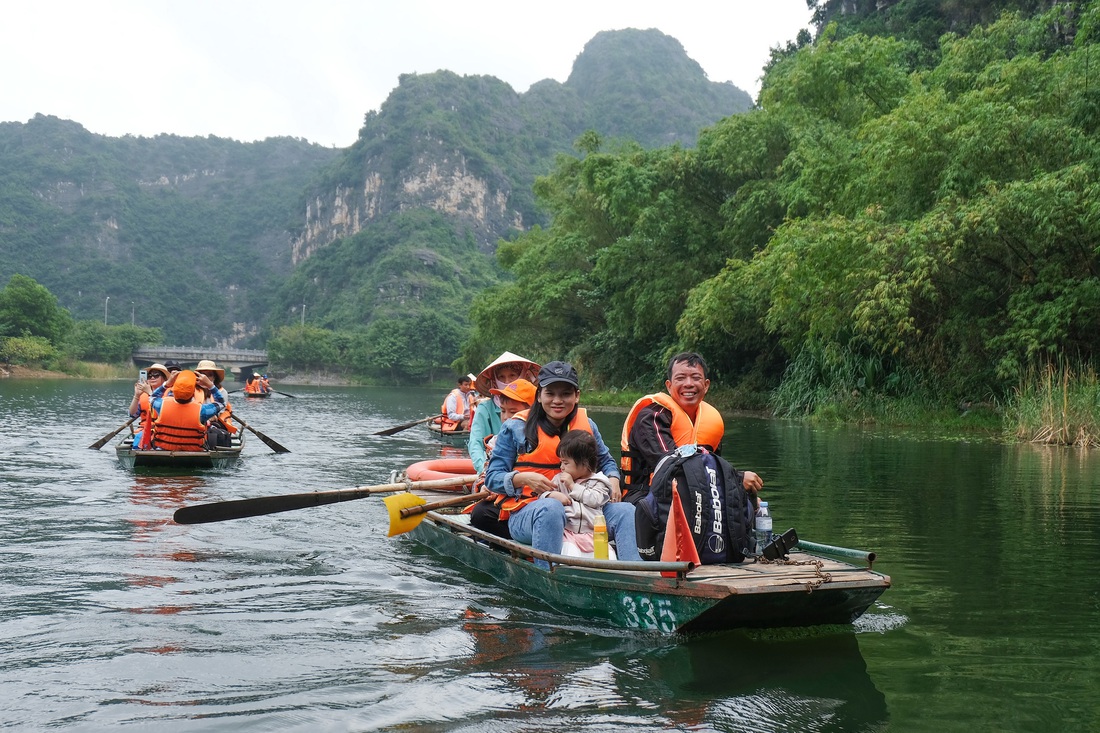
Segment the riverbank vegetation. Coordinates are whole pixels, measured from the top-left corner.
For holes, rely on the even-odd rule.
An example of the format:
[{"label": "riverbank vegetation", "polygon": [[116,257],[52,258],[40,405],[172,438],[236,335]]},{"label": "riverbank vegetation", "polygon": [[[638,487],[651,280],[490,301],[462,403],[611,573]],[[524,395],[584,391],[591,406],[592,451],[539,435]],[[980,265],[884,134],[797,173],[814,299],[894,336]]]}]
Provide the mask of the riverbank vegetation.
[{"label": "riverbank vegetation", "polygon": [[609,146],[591,134],[535,188],[554,221],[500,246],[497,258],[514,279],[479,295],[472,308],[473,334],[464,346],[464,365],[479,365],[504,345],[536,344],[532,358],[566,355],[596,387],[659,384],[668,354],[687,347],[706,354],[717,380],[754,407],[811,419],[912,421],[1001,420],[1007,435],[1072,443],[1096,430],[1099,412],[1086,380],[1100,345],[1100,148],[1100,48],[1096,48],[1100,3],[1062,3],[1031,18],[1012,12],[963,36],[947,33],[930,49],[914,39],[860,34],[839,25],[827,25],[813,42],[774,52],[755,111],[727,118],[701,134],[697,149]]},{"label": "riverbank vegetation", "polygon": [[116,372],[118,367],[129,362],[134,348],[143,343],[161,343],[160,329],[131,326],[108,326],[95,321],[75,321],[67,310],[59,306],[56,296],[32,278],[16,273],[0,292],[0,363],[90,377]]}]

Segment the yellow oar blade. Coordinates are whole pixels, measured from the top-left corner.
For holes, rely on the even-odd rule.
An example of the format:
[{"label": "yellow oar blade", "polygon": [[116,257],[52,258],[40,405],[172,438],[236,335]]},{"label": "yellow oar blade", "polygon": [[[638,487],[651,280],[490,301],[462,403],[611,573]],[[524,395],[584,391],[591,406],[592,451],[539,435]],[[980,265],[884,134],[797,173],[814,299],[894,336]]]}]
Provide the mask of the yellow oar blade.
[{"label": "yellow oar blade", "polygon": [[382,499],[386,506],[390,521],[388,537],[411,531],[422,521],[424,514],[420,513],[405,517],[401,514],[400,510],[426,504],[425,500],[418,495],[407,492],[402,492]]}]

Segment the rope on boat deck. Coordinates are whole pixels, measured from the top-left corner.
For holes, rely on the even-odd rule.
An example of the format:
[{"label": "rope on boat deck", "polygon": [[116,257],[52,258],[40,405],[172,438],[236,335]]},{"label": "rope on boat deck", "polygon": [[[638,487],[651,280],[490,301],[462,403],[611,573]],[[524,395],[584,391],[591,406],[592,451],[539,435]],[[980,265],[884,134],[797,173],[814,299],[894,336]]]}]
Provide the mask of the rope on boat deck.
[{"label": "rope on boat deck", "polygon": [[805,582],[805,591],[809,594],[826,583],[831,582],[832,578],[830,573],[823,572],[824,563],[818,559],[811,559],[799,561],[792,560],[786,557],[781,559],[773,560],[760,556],[756,556],[754,560],[758,563],[768,565],[772,564],[797,566],[802,565],[813,565],[815,571],[816,579]]}]

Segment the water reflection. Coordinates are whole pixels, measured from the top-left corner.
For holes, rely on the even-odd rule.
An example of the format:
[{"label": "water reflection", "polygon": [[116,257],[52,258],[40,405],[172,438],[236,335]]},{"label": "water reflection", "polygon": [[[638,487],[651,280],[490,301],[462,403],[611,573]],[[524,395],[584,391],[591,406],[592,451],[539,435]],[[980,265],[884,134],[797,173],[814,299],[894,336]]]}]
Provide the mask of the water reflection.
[{"label": "water reflection", "polygon": [[[132,537],[134,562],[132,567],[139,569],[157,568],[157,573],[141,572],[126,572],[126,579],[131,586],[162,589],[178,581],[171,563],[195,563],[197,554],[159,536],[170,524],[171,512],[187,503],[200,492],[204,484],[202,477],[191,475],[174,476],[134,475],[129,494],[132,510],[126,520],[133,530]],[[191,606],[165,603],[166,593],[155,593],[158,603],[128,609],[131,613],[167,615],[176,614],[189,610]],[[145,650],[160,653],[178,652],[180,648],[177,644],[166,644]]]},{"label": "water reflection", "polygon": [[492,678],[494,720],[515,716],[517,725],[531,716],[550,718],[564,714],[579,720],[597,721],[592,715],[618,714],[681,730],[762,731],[857,731],[882,729],[889,720],[886,698],[871,680],[855,634],[847,627],[761,632],[732,632],[700,637],[654,640],[630,636],[597,636],[566,629],[502,621],[475,609],[467,609],[462,627],[472,641],[465,672]]}]

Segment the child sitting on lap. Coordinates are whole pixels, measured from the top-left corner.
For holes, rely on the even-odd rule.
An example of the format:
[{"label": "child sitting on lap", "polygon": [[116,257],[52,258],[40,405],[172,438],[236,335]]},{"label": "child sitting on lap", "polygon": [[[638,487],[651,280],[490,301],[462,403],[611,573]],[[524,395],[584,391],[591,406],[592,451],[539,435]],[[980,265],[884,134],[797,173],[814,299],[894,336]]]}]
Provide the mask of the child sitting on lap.
[{"label": "child sitting on lap", "polygon": [[[598,470],[598,457],[596,441],[592,434],[583,430],[571,430],[562,437],[556,453],[561,462],[561,472],[552,481],[558,489],[546,495],[558,499],[566,508],[566,520],[562,553],[591,556],[593,551],[594,518],[603,513],[603,507],[610,501],[611,485],[607,476]],[[615,559],[613,549],[609,549],[609,559]],[[570,545],[580,552],[573,552]]]}]

